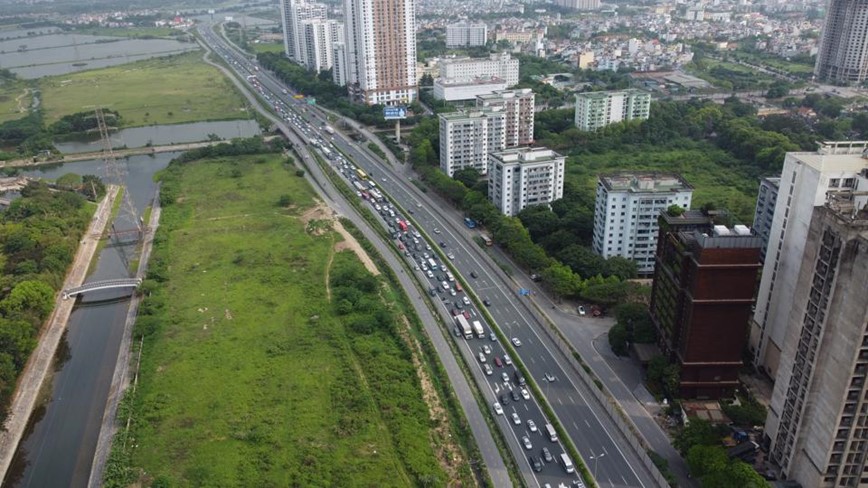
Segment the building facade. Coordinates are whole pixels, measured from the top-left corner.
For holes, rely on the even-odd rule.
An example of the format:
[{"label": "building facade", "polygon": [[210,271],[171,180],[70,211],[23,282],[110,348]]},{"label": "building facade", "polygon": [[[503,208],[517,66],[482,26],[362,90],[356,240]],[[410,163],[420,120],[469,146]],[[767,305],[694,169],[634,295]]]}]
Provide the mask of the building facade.
[{"label": "building facade", "polygon": [[283,22],[284,38],[284,49],[287,56],[290,60],[303,64],[302,42],[302,22],[319,19],[326,20],[327,8],[324,4],[314,3],[310,3],[298,0],[282,0],[281,17]]},{"label": "building facade", "polygon": [[780,183],[780,178],[775,177],[761,178],[759,188],[752,229],[753,233],[762,239],[761,256],[761,263],[765,260],[766,251],[770,236],[772,227],[774,214]]},{"label": "building facade", "polygon": [[440,72],[440,78],[451,81],[469,80],[474,78],[493,77],[503,79],[509,88],[519,82],[519,59],[512,58],[509,53],[495,53],[486,58],[475,58],[463,57],[442,59],[439,64]]},{"label": "building facade", "polygon": [[601,6],[600,0],[557,0],[556,4],[561,7],[575,10],[599,10]]},{"label": "building facade", "polygon": [[788,153],[785,158],[760,284],[750,337],[750,349],[754,356],[754,365],[772,378],[776,377],[785,340],[788,335],[788,314],[796,305],[794,298],[810,224],[815,210],[823,206],[829,193],[852,190],[859,174],[868,164],[863,154],[868,148],[868,142],[832,142],[823,144],[817,152],[798,152]]},{"label": "building facade", "polygon": [[518,89],[514,90],[503,90],[476,96],[476,108],[499,108],[504,112],[506,119],[506,148],[532,144],[534,139],[535,95],[531,89]]},{"label": "building facade", "polygon": [[434,80],[432,95],[435,99],[447,101],[452,101],[473,100],[480,95],[488,94],[503,90],[507,87],[507,83],[502,78],[494,77],[477,77],[479,78],[459,79],[450,79],[438,78]]},{"label": "building facade", "polygon": [[344,0],[345,43],[347,67],[347,84],[350,95],[356,101],[370,105],[401,105],[413,102],[417,97],[415,19],[415,0]]},{"label": "building facade", "polygon": [[858,84],[868,79],[868,3],[864,0],[830,0],[819,45],[814,73],[819,80],[839,84]]},{"label": "building facade", "polygon": [[300,62],[310,70],[317,72],[333,69],[334,61],[334,44],[342,42],[344,28],[342,23],[332,20],[315,19],[301,22],[300,27],[301,40],[300,45]]},{"label": "building facade", "polygon": [[488,32],[487,24],[472,24],[460,23],[456,24],[448,25],[446,29],[446,48],[456,48],[478,46],[485,46],[487,42]]},{"label": "building facade", "polygon": [[641,275],[650,275],[654,270],[658,231],[658,215],[674,204],[684,209],[690,209],[693,189],[680,175],[668,173],[651,173],[638,172],[606,175],[599,176],[595,201],[594,232],[592,246],[594,252],[606,258],[618,256],[634,260]]},{"label": "building facade", "polygon": [[859,487],[868,485],[868,355],[868,287],[865,282],[868,275],[868,191],[868,168],[857,179],[857,184],[852,190],[832,193],[826,203],[812,212],[803,253],[804,264],[800,267],[793,293],[793,307],[786,313],[788,326],[765,428],[771,459],[780,467],[783,478],[794,480],[806,487]]},{"label": "building facade", "polygon": [[609,124],[626,120],[647,119],[650,113],[650,93],[639,90],[632,89],[628,90],[580,93],[576,95],[575,114],[575,126],[585,131],[595,131]]},{"label": "building facade", "polygon": [[718,398],[730,396],[739,385],[739,374],[756,286],[761,240],[743,225],[730,229],[723,225],[715,225],[712,217],[697,211],[688,211],[674,215],[664,211],[659,218],[660,235],[656,253],[656,262],[650,308],[652,319],[658,332],[659,344],[665,355],[680,366],[679,395],[686,398]]},{"label": "building facade", "polygon": [[491,152],[503,150],[505,145],[505,113],[498,109],[484,109],[468,112],[458,112],[439,114],[440,148],[440,167],[443,172],[452,177],[456,171],[466,168],[475,168],[481,174],[486,174],[488,170],[488,156]]},{"label": "building facade", "polygon": [[563,197],[565,157],[547,148],[541,147],[531,148],[524,147],[489,153],[489,173],[488,188],[489,198],[502,213],[508,216],[514,216],[528,206],[543,204],[548,204]]},{"label": "building facade", "polygon": [[347,74],[346,53],[345,42],[335,42],[332,46],[333,55],[332,78],[333,82],[339,86],[347,86]]}]

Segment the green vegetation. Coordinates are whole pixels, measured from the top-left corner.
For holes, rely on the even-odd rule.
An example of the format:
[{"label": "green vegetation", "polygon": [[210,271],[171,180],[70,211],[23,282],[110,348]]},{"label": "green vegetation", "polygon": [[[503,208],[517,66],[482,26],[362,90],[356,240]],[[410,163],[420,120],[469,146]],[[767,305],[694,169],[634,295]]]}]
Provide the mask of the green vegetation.
[{"label": "green vegetation", "polygon": [[384,161],[387,161],[386,155],[384,151],[375,143],[370,141],[367,145],[368,149],[379,157]]},{"label": "green vegetation", "polygon": [[45,183],[32,183],[22,190],[22,197],[14,201],[8,209],[0,214],[0,423],[5,420],[18,375],[24,366],[37,342],[37,337],[44,321],[53,310],[56,292],[62,285],[66,272],[72,261],[80,239],[86,228],[94,209],[82,196],[70,191],[52,192]]},{"label": "green vegetation", "polygon": [[284,51],[284,47],[282,43],[268,43],[262,42],[260,43],[253,43],[251,46],[255,54],[264,53],[273,53],[282,54]]},{"label": "green vegetation", "polygon": [[103,36],[120,37],[136,39],[148,39],[172,37],[190,36],[181,30],[168,27],[120,27],[118,28],[93,26],[95,27],[85,27],[77,30],[78,33],[99,36]]},{"label": "green vegetation", "polygon": [[14,74],[4,69],[0,69],[0,123],[21,118],[27,114],[31,105],[32,99],[31,90],[27,82],[16,80]]},{"label": "green vegetation", "polygon": [[628,355],[628,343],[655,343],[657,338],[656,332],[647,306],[640,303],[627,303],[616,306],[614,313],[617,323],[609,330],[608,337],[611,348],[619,356]]},{"label": "green vegetation", "polygon": [[[312,190],[281,154],[174,161],[162,175],[164,212],[144,290],[147,295],[135,330],[145,336],[138,390],[130,401],[131,431],[120,433],[107,470],[106,486],[125,486],[137,482],[166,485],[321,486],[400,486],[441,485],[448,481],[431,447],[431,423],[408,346],[400,338],[402,323],[381,296],[381,281],[366,272],[352,254],[334,252],[338,236],[314,207]],[[134,438],[138,448],[124,448],[124,440]],[[291,205],[280,207],[283,195],[291,197]]]},{"label": "green vegetation", "polygon": [[722,402],[721,406],[724,414],[732,420],[735,425],[747,427],[764,424],[768,413],[766,408],[752,397],[739,396],[739,404],[737,405],[732,402]]},{"label": "green vegetation", "polygon": [[699,480],[702,488],[721,488],[735,486],[750,488],[764,488],[769,485],[750,465],[738,459],[730,459],[720,441],[728,429],[724,426],[714,425],[702,419],[691,419],[689,424],[680,431],[675,440],[674,445],[686,457],[689,469],[692,477]]},{"label": "green vegetation", "polygon": [[194,52],[173,56],[146,60],[120,66],[47,78],[40,81],[46,123],[51,124],[64,116],[81,111],[85,107],[101,106],[108,107],[120,114],[122,126],[128,127],[156,124],[172,124],[197,121],[237,119],[250,118],[244,101],[235,88],[217,69],[203,62],[200,53]]}]

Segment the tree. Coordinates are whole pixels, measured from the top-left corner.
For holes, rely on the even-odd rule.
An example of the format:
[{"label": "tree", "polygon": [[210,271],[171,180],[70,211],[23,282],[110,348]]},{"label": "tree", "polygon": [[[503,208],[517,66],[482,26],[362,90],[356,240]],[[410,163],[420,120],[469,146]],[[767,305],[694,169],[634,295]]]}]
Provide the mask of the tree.
[{"label": "tree", "polygon": [[712,446],[719,445],[722,437],[722,430],[705,420],[696,418],[690,420],[689,424],[682,429],[675,437],[672,445],[685,456],[693,446]]},{"label": "tree", "polygon": [[628,349],[628,333],[626,328],[622,323],[618,323],[611,327],[608,333],[608,338],[611,349],[616,355],[621,356],[627,355]]},{"label": "tree", "polygon": [[420,86],[433,86],[434,82],[433,76],[429,73],[425,73],[420,80]]},{"label": "tree", "polygon": [[478,182],[481,176],[479,172],[476,168],[471,167],[467,167],[457,171],[454,173],[453,178],[463,184],[468,188],[473,188]]},{"label": "tree", "polygon": [[547,287],[560,297],[569,297],[574,296],[578,292],[581,282],[581,278],[573,273],[571,269],[565,265],[554,260],[547,268],[543,269],[540,273],[542,280],[546,283]]},{"label": "tree", "polygon": [[43,319],[52,311],[54,304],[54,292],[49,285],[41,281],[31,280],[27,280],[17,284],[6,298],[0,301],[0,313],[7,317],[33,316],[38,322]]},{"label": "tree", "polygon": [[35,345],[36,345],[35,330],[31,324],[21,320],[12,320],[0,319],[0,351],[9,355],[18,369],[22,369]]}]

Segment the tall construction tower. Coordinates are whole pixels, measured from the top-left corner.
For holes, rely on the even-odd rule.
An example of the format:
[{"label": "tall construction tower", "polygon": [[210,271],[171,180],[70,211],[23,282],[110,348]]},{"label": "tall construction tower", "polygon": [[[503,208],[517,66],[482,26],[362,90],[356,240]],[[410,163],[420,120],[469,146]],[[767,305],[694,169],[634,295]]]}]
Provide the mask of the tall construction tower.
[{"label": "tall construction tower", "polygon": [[106,184],[116,185],[122,193],[122,201],[118,212],[110,226],[110,232],[109,236],[113,245],[117,247],[122,260],[128,271],[131,271],[129,265],[129,253],[125,252],[126,247],[133,246],[133,253],[143,236],[143,227],[141,219],[131,199],[130,194],[126,186],[126,180],[127,174],[125,166],[117,161],[114,155],[108,128],[102,108],[96,107],[95,112],[98,128],[103,146],[103,154]]}]

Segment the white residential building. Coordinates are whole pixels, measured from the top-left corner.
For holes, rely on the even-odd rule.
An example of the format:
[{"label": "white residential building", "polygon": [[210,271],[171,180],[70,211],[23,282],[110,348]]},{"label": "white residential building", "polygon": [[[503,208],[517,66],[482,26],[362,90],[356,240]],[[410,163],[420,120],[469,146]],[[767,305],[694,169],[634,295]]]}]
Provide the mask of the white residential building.
[{"label": "white residential building", "polygon": [[688,210],[691,204],[693,188],[679,175],[670,173],[626,172],[600,176],[598,180],[595,205],[593,241],[592,245],[594,252],[605,258],[619,256],[634,260],[640,275],[653,274],[658,233],[658,218],[662,212],[674,204]]},{"label": "white residential building", "polygon": [[440,78],[451,81],[467,80],[485,77],[495,77],[505,80],[507,88],[519,83],[519,59],[512,58],[509,53],[495,53],[486,58],[479,58],[459,57],[442,59],[439,64],[440,72]]},{"label": "white residential building", "polygon": [[489,198],[502,213],[508,216],[514,216],[528,206],[546,204],[562,198],[563,192],[565,165],[565,157],[548,148],[540,147],[523,147],[494,152],[489,155],[489,171],[488,188]]},{"label": "white residential building", "polygon": [[[793,222],[790,227],[808,225],[799,232],[804,236],[792,286],[787,286],[786,308],[776,311],[783,318],[785,331],[780,360],[765,426],[765,433],[769,448],[769,459],[780,467],[782,479],[795,480],[799,486],[817,488],[866,487],[866,460],[868,449],[865,432],[868,425],[868,288],[868,167],[863,160],[863,171],[853,176],[853,188],[833,187],[818,205],[813,207],[807,220]],[[802,175],[796,177],[794,196],[799,191],[799,183],[808,183]],[[780,196],[789,195],[788,185],[784,184]],[[786,170],[781,183],[787,183],[789,175]],[[807,203],[818,203],[808,198]]]},{"label": "white residential building", "polygon": [[438,78],[434,80],[433,93],[434,99],[448,101],[474,100],[477,96],[492,93],[506,88],[507,84],[503,79],[496,77],[481,77],[479,78],[461,79],[453,80]]},{"label": "white residential building", "polygon": [[557,0],[556,3],[559,6],[575,10],[599,10],[601,6],[600,0]]},{"label": "white residential building", "polygon": [[456,171],[466,168],[475,168],[482,174],[486,174],[488,170],[488,156],[490,152],[503,150],[505,143],[505,113],[499,109],[485,109],[468,112],[458,112],[439,114],[440,150],[440,167],[443,172],[452,177]]},{"label": "white residential building", "polygon": [[645,119],[649,118],[651,97],[650,93],[634,89],[628,90],[580,93],[576,95],[575,116],[575,126],[584,131],[593,131],[612,123],[626,120]]},{"label": "white residential building", "polygon": [[332,68],[334,63],[333,45],[337,42],[343,42],[343,24],[334,20],[315,19],[304,21],[300,24],[301,41],[300,46],[300,62],[309,69],[316,72],[325,71]]},{"label": "white residential building", "polygon": [[446,29],[446,44],[447,48],[456,48],[476,46],[485,46],[487,42],[488,32],[487,24],[472,24],[460,23],[448,25]]},{"label": "white residential building", "polygon": [[785,342],[789,334],[788,321],[790,310],[799,305],[794,302],[795,291],[804,259],[805,246],[814,212],[825,204],[830,193],[853,191],[861,172],[868,168],[868,160],[863,156],[868,149],[868,142],[856,142],[847,141],[825,143],[817,152],[793,152],[786,155],[780,181],[780,185],[755,308],[749,344],[754,356],[755,365],[773,378],[777,375]]},{"label": "white residential building", "polygon": [[301,23],[304,21],[318,19],[326,19],[327,8],[324,4],[316,3],[309,3],[297,0],[282,0],[281,17],[283,22],[284,36],[284,46],[285,52],[288,58],[297,62],[302,63],[302,52],[301,44],[302,30]]},{"label": "white residential building", "polygon": [[413,102],[417,97],[415,0],[344,0],[344,14],[348,88],[352,97],[365,104],[402,105]]},{"label": "white residential building", "polygon": [[332,46],[333,54],[332,79],[334,83],[340,86],[347,86],[347,67],[345,43],[343,42],[335,42]]},{"label": "white residential building", "polygon": [[503,90],[476,96],[476,108],[500,108],[506,114],[506,148],[534,143],[535,95],[531,89],[519,89],[515,90]]},{"label": "white residential building", "polygon": [[770,236],[773,222],[773,218],[780,184],[780,178],[762,178],[760,182],[752,229],[752,233],[762,238],[761,261],[765,260],[766,251]]},{"label": "white residential building", "polygon": [[831,0],[826,11],[826,16],[818,51],[814,73],[818,79],[831,83],[858,84],[868,80],[868,2],[857,0]]}]

